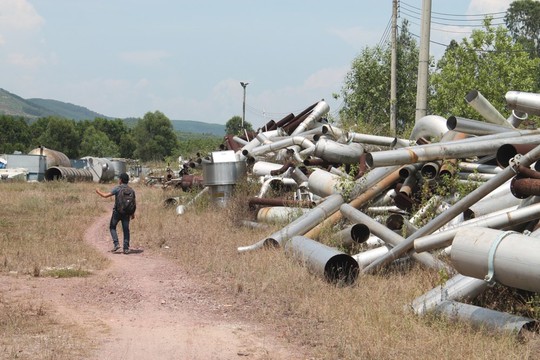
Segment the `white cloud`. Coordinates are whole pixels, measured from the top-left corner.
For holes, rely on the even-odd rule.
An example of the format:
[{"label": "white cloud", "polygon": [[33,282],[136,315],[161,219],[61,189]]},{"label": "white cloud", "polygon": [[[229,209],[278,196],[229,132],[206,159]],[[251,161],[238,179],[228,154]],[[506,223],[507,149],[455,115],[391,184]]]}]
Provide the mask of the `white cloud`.
[{"label": "white cloud", "polygon": [[509,6],[514,0],[471,0],[467,12],[469,14],[483,14],[497,12],[502,12],[507,10]]},{"label": "white cloud", "polygon": [[0,3],[0,31],[4,32],[8,29],[12,31],[15,30],[34,30],[39,28],[44,23],[44,19],[39,15],[31,4],[26,0],[2,0]]},{"label": "white cloud", "polygon": [[319,70],[313,74],[308,77],[304,83],[303,87],[310,90],[323,89],[341,86],[341,85],[346,74],[350,69],[349,67],[346,66],[338,68],[326,68]]}]

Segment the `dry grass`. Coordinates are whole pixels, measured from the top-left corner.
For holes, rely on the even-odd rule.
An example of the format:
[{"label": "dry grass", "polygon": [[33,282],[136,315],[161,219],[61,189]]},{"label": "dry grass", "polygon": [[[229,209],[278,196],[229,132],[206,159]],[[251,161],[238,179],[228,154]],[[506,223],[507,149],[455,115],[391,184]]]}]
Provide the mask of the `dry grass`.
[{"label": "dry grass", "polygon": [[[279,249],[269,249],[238,254],[237,246],[249,245],[266,237],[280,227],[263,230],[239,227],[236,220],[248,217],[242,195],[235,198],[227,209],[209,205],[206,199],[180,216],[172,209],[163,207],[163,200],[170,196],[193,196],[174,190],[165,191],[136,184],[139,208],[136,221],[132,223],[132,246],[159,253],[169,257],[205,286],[208,295],[221,299],[239,317],[267,324],[271,331],[294,344],[303,346],[316,359],[385,359],[404,358],[453,359],[457,358],[492,359],[510,359],[539,358],[540,340],[536,336],[522,342],[509,335],[499,335],[472,328],[468,325],[431,317],[418,317],[404,310],[407,304],[439,283],[439,275],[416,266],[391,269],[383,275],[361,277],[352,287],[333,286],[313,275]],[[0,242],[1,257],[0,269],[4,274],[12,271],[32,275],[47,267],[57,268],[78,264],[81,270],[94,271],[108,265],[103,257],[83,241],[84,231],[96,216],[103,214],[103,202],[93,193],[94,185],[61,183],[37,184],[0,184],[5,202],[0,211],[1,233]],[[29,303],[20,306],[2,300],[9,295],[0,293],[0,330],[2,348],[16,349],[18,341],[26,341],[19,334],[33,334],[35,326],[42,334],[55,335],[69,327],[47,313],[38,316],[40,304]],[[71,345],[53,351],[71,353]],[[43,319],[40,324],[30,320],[36,318]],[[50,356],[41,358],[68,359]],[[81,334],[79,341],[85,341]]]}]

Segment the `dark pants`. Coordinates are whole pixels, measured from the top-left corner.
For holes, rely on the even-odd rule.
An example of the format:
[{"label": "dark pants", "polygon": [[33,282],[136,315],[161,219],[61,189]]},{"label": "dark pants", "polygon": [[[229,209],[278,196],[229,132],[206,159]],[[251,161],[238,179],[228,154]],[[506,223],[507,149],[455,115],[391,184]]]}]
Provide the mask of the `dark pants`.
[{"label": "dark pants", "polygon": [[117,229],[117,225],[120,220],[122,224],[123,238],[123,249],[125,250],[129,249],[130,239],[130,228],[129,230],[130,216],[128,215],[120,215],[117,211],[113,210],[110,222],[110,231],[112,238],[114,247],[117,247],[119,245],[119,241],[117,232],[116,227]]}]

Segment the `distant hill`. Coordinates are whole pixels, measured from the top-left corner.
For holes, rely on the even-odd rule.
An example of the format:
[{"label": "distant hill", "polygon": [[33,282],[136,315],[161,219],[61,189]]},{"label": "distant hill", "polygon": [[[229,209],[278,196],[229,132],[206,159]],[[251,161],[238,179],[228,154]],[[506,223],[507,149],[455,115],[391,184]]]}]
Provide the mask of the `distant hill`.
[{"label": "distant hill", "polygon": [[[24,99],[3,89],[0,88],[0,115],[20,116],[30,120],[34,120],[42,117],[53,116],[57,116],[77,121],[84,120],[91,120],[98,118],[113,119],[113,118],[90,110],[84,107],[56,100],[36,98],[30,99]],[[171,120],[174,130],[187,133],[196,133],[213,135],[221,137],[225,135],[225,126],[223,125],[187,120]],[[134,126],[138,120],[137,118],[125,118],[124,121],[130,126]]]}]

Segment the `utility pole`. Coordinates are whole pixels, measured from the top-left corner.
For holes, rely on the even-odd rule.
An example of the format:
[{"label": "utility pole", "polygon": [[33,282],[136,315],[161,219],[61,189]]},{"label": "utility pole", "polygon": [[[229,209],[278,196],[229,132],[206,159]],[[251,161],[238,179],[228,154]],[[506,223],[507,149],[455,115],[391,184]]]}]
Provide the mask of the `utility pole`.
[{"label": "utility pole", "polygon": [[431,0],[423,0],[420,45],[418,73],[417,85],[416,108],[415,121],[427,115],[427,99],[428,83],[429,53],[430,35],[431,13]]},{"label": "utility pole", "polygon": [[247,82],[240,82],[240,83],[243,88],[243,110],[242,121],[241,126],[243,130],[244,128],[245,114],[246,96],[246,88],[249,83]]},{"label": "utility pole", "polygon": [[390,130],[392,135],[396,136],[396,121],[397,111],[396,107],[397,103],[397,40],[397,0],[393,0],[392,9],[392,24],[391,47],[391,80],[390,103]]}]

